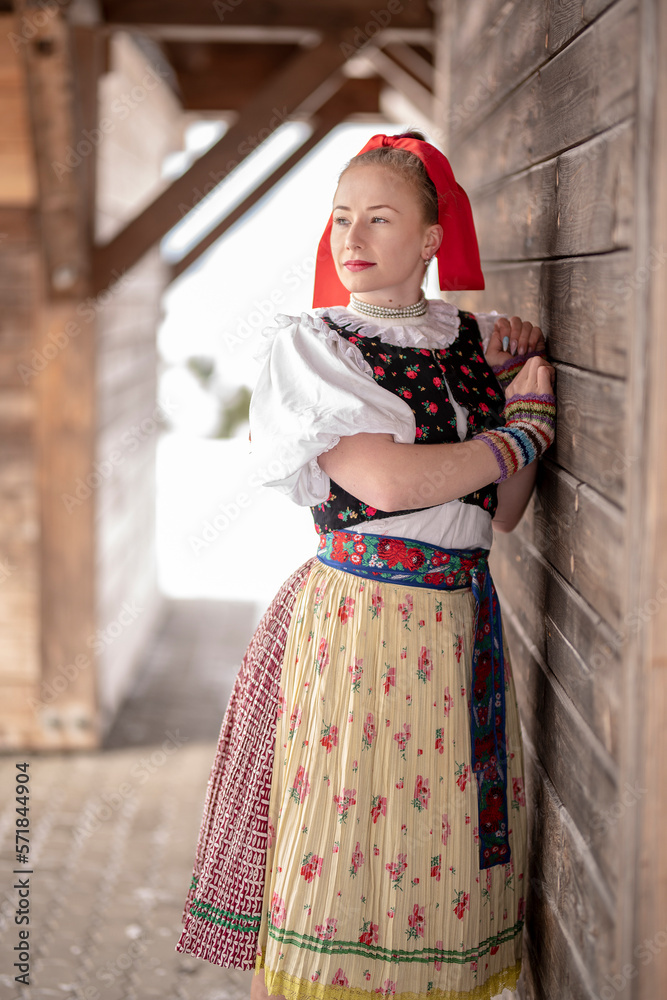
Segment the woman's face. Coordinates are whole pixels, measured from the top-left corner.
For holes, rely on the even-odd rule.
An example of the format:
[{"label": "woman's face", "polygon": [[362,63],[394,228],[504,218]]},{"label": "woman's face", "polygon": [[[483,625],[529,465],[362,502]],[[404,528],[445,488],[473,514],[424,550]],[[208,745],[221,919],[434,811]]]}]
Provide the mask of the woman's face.
[{"label": "woman's face", "polygon": [[[417,194],[412,185],[392,169],[378,164],[350,166],[341,177],[334,197],[331,248],[337,274],[346,288],[365,302],[397,308],[411,304],[419,299],[425,271],[425,260],[435,253],[441,242],[443,231],[441,225],[425,225]],[[372,266],[355,269],[345,264],[349,261],[364,261]]]}]

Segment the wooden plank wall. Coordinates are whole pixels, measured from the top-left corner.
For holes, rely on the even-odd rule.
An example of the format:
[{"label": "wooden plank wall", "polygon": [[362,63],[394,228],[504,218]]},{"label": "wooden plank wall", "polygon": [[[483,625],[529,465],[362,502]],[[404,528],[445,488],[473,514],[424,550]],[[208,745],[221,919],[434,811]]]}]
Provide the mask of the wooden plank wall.
[{"label": "wooden plank wall", "polygon": [[[0,747],[10,747],[33,742],[40,724],[28,699],[37,698],[41,674],[39,570],[39,470],[32,437],[35,412],[35,395],[30,381],[23,382],[17,366],[30,368],[37,323],[36,306],[32,292],[39,275],[39,254],[28,229],[23,240],[17,232],[10,237],[6,223],[8,211],[0,207],[0,501],[3,510],[0,525],[0,682],[3,694],[0,710]],[[15,220],[26,217],[28,209],[16,209],[11,213]]]},{"label": "wooden plank wall", "polygon": [[32,292],[39,280],[39,255],[36,239],[35,205],[37,198],[37,185],[32,156],[27,102],[21,62],[8,36],[15,23],[13,15],[0,15],[0,119],[3,125],[0,141],[0,499],[2,514],[0,521],[0,678],[3,694],[0,704],[0,749],[34,740],[38,720],[28,700],[37,696],[40,677],[39,520],[39,473],[32,437],[35,409],[34,380],[21,378],[19,365],[30,366],[37,337],[37,302]]},{"label": "wooden plank wall", "polygon": [[618,971],[616,949],[623,898],[619,864],[620,815],[635,810],[643,795],[640,787],[621,786],[623,674],[625,535],[628,519],[628,483],[641,458],[628,445],[628,339],[634,325],[637,263],[634,230],[639,16],[636,0],[544,0],[444,0],[443,24],[449,35],[451,70],[447,120],[450,158],[458,179],[471,195],[487,284],[484,292],[457,296],[460,305],[520,314],[543,327],[556,371],[558,418],[556,442],[540,464],[537,487],[522,521],[511,535],[496,534],[490,564],[500,595],[524,724],[532,817],[526,936],[525,997],[582,1000],[598,998]]},{"label": "wooden plank wall", "polygon": [[[99,297],[97,355],[97,436],[96,465],[101,471],[100,485],[96,488],[96,539],[97,619],[104,634],[99,654],[99,695],[102,729],[107,727],[132,681],[142,650],[158,622],[163,602],[156,585],[155,518],[155,460],[158,435],[167,425],[164,410],[157,408],[157,357],[156,335],[161,313],[160,298],[169,279],[156,247]],[[113,35],[108,73],[101,80],[99,120],[110,123],[98,150],[97,172],[98,178],[96,229],[99,240],[108,240],[168,183],[161,178],[161,161],[167,153],[182,148],[183,114],[154,60],[137,48],[128,34]]]}]

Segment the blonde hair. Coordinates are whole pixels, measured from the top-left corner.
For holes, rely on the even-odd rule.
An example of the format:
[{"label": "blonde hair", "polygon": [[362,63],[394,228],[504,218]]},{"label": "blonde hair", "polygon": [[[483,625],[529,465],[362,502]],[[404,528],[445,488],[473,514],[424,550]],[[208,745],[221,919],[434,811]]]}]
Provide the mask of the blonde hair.
[{"label": "blonde hair", "polygon": [[[438,195],[435,186],[431,180],[421,159],[410,151],[390,146],[380,146],[357,155],[350,159],[341,172],[339,178],[351,167],[368,164],[381,164],[393,170],[411,184],[418,198],[422,211],[423,220],[426,225],[437,224],[439,219],[438,208]],[[395,136],[428,141],[423,133],[416,128]]]}]

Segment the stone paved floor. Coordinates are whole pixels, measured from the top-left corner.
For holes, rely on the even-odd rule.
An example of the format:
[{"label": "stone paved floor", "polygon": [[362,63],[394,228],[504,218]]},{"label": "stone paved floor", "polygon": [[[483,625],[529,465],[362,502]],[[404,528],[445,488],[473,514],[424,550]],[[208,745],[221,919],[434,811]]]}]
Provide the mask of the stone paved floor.
[{"label": "stone paved floor", "polygon": [[[0,999],[7,1000],[238,1000],[249,998],[253,972],[221,968],[174,951],[180,931],[182,907],[188,887],[208,776],[224,711],[242,654],[263,609],[249,604],[222,604],[212,601],[173,601],[128,702],[124,705],[102,751],[65,754],[0,755],[0,859]],[[14,850],[15,820],[13,793],[16,761],[30,761],[31,814],[30,895],[30,987],[14,982],[19,927],[14,922],[19,890],[12,888],[16,864]]]}]

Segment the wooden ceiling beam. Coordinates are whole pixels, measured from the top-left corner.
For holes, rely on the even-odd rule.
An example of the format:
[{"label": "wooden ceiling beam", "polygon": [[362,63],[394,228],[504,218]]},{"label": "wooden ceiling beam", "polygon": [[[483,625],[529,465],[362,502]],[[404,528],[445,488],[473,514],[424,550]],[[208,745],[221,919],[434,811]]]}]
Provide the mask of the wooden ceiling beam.
[{"label": "wooden ceiling beam", "polygon": [[409,73],[399,65],[384,52],[377,48],[370,46],[364,49],[363,56],[380,76],[384,78],[389,85],[402,94],[417,108],[419,108],[428,120],[433,120],[433,108],[434,96],[432,91],[420,83]]},{"label": "wooden ceiling beam", "polygon": [[384,46],[384,52],[396,62],[411,73],[415,79],[433,93],[435,86],[435,67],[425,59],[411,46],[402,42],[394,42]]},{"label": "wooden ceiling beam", "polygon": [[248,102],[237,120],[222,137],[107,244],[95,247],[93,251],[93,288],[96,293],[109,285],[115,275],[122,274],[141,258],[146,251],[158,241],[255,149],[257,145],[294,114],[313,114],[342,84],[342,67],[346,59],[344,50],[353,32],[349,29],[340,35],[328,36],[316,47],[301,51]]},{"label": "wooden ceiling beam", "polygon": [[247,45],[163,42],[165,54],[177,77],[180,100],[184,111],[207,110],[240,111],[276,73],[301,51],[298,47],[268,44]]},{"label": "wooden ceiling beam", "polygon": [[339,124],[352,114],[364,113],[381,116],[378,101],[377,79],[347,79],[334,97],[327,101],[311,120],[313,132],[292,154],[263,180],[225,217],[179,260],[172,265],[169,281],[173,281],[182,274],[212,245],[284,177]]},{"label": "wooden ceiling beam", "polygon": [[310,47],[318,43],[324,33],[323,30],[309,27],[273,26],[266,26],[258,24],[225,24],[209,25],[134,23],[121,24],[109,23],[99,28],[108,35],[120,30],[142,34],[161,42],[200,43],[222,43],[238,45],[248,44],[295,45]]},{"label": "wooden ceiling beam", "polygon": [[354,0],[276,0],[190,0],[186,3],[181,0],[102,0],[101,6],[104,22],[116,25],[252,25],[265,27],[309,27],[330,32],[343,31],[356,25],[362,31],[375,20],[377,29],[383,27],[402,28],[407,27],[428,28],[432,26],[434,15],[428,0],[414,0],[374,6]]}]

